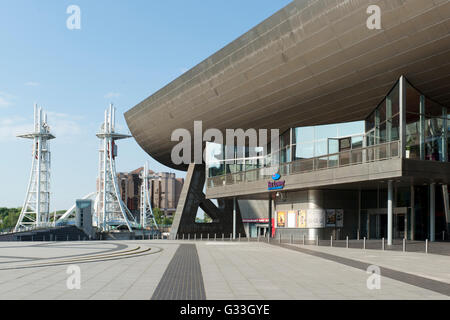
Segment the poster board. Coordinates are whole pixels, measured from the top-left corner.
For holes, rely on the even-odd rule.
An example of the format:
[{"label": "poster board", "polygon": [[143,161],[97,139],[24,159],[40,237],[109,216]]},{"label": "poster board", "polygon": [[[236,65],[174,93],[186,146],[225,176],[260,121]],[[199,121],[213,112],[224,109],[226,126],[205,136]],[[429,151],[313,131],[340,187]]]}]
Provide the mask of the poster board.
[{"label": "poster board", "polygon": [[336,227],[336,210],[332,209],[328,209],[327,211],[326,209],[326,227]]},{"label": "poster board", "polygon": [[285,228],[286,226],[286,212],[284,211],[278,211],[277,214],[277,228]]},{"label": "poster board", "polygon": [[298,216],[298,228],[304,229],[307,228],[307,211],[305,210],[300,210]]},{"label": "poster board", "polygon": [[296,211],[288,211],[287,220],[287,228],[296,228],[297,226],[297,220],[298,212]]},{"label": "poster board", "polygon": [[341,228],[345,227],[344,226],[344,211],[343,209],[340,209],[336,210],[336,227]]},{"label": "poster board", "polygon": [[309,209],[307,212],[307,228],[324,228],[325,226],[325,211],[322,209]]}]

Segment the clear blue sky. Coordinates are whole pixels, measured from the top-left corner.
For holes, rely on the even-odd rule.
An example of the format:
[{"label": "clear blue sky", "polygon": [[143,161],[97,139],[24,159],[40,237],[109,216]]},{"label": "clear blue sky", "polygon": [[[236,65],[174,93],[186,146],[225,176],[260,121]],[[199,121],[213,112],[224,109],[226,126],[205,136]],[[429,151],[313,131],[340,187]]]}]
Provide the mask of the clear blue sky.
[{"label": "clear blue sky", "polygon": [[[55,0],[2,0],[0,4],[0,165],[0,206],[17,207],[22,205],[28,181],[31,162],[31,145],[29,141],[17,139],[14,135],[32,130],[33,102],[39,103],[50,113],[49,120],[57,139],[52,142],[52,210],[68,209],[76,199],[94,191],[98,164],[98,142],[95,135],[103,119],[103,112],[111,101],[118,109],[118,126],[122,132],[129,132],[123,118],[123,113],[260,22],[288,4],[289,0],[131,0],[75,0],[71,1]],[[150,161],[151,168],[156,171],[170,171],[145,155],[133,139],[119,142],[119,156],[117,164],[118,171],[130,171],[143,165],[144,161]],[[67,7],[73,4],[81,7],[81,30],[70,30],[66,29]]]}]

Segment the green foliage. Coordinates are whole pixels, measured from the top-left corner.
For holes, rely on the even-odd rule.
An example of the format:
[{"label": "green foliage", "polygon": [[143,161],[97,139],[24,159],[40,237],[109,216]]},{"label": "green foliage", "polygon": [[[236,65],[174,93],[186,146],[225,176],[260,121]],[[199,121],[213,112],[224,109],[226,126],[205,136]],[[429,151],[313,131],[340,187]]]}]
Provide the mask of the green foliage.
[{"label": "green foliage", "polygon": [[154,208],[153,211],[154,216],[156,221],[158,225],[171,226],[173,223],[173,218],[167,217],[164,214],[159,208]]},{"label": "green foliage", "polygon": [[18,220],[21,212],[21,208],[11,208],[13,209],[7,208],[0,208],[0,230],[8,231],[9,230],[13,229],[17,223]]}]

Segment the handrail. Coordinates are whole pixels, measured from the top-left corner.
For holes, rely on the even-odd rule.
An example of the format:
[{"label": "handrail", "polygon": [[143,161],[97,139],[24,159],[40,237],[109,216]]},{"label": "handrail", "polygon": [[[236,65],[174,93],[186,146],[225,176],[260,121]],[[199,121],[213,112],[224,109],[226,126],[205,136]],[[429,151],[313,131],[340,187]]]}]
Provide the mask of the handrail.
[{"label": "handrail", "polygon": [[[282,175],[287,175],[311,172],[322,170],[344,167],[366,163],[387,160],[400,157],[400,141],[395,141],[367,147],[345,151],[307,159],[302,159],[287,163],[280,164],[278,172]],[[269,167],[263,167],[246,171],[242,171],[208,178],[208,187],[217,187],[227,185],[237,184],[245,182],[252,182],[261,180],[270,179],[271,175],[265,173]]]}]

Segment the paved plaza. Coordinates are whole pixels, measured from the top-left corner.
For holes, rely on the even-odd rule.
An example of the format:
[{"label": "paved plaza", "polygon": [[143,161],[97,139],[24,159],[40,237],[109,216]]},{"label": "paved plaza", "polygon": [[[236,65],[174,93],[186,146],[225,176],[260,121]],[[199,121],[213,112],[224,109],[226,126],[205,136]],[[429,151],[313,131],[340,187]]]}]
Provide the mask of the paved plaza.
[{"label": "paved plaza", "polygon": [[[30,242],[0,243],[0,299],[75,299],[204,300],[251,300],[306,299],[320,300],[327,299],[450,299],[450,256],[408,252],[351,249],[282,244],[282,245],[252,242],[160,241],[75,242]],[[380,289],[370,290],[367,286],[369,275],[366,268],[371,265],[379,266],[381,271]],[[73,266],[80,267],[81,289],[68,289],[67,280],[74,275],[67,271]]]}]

